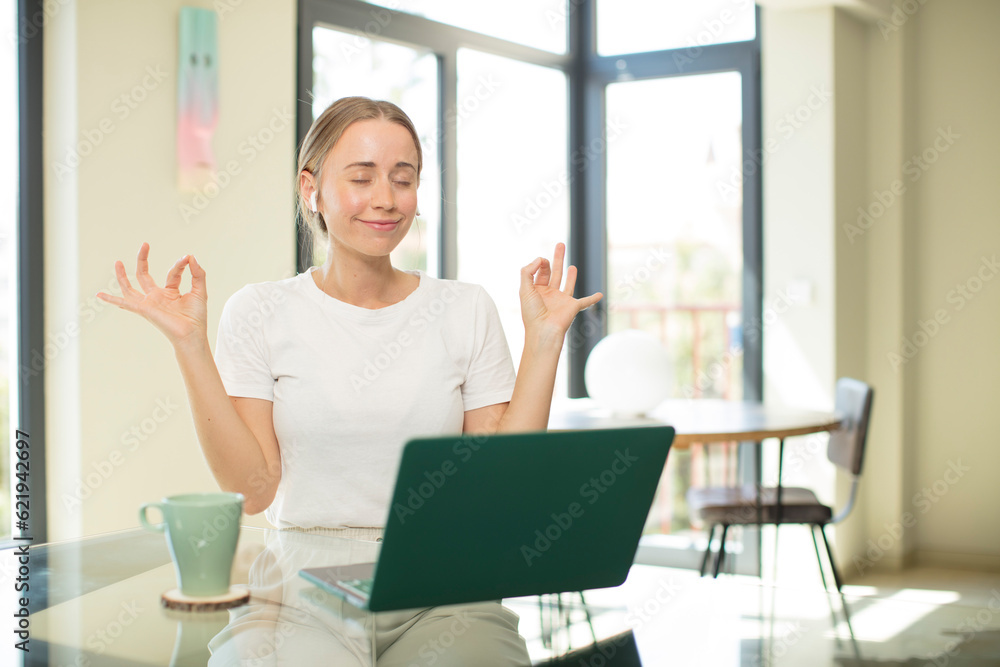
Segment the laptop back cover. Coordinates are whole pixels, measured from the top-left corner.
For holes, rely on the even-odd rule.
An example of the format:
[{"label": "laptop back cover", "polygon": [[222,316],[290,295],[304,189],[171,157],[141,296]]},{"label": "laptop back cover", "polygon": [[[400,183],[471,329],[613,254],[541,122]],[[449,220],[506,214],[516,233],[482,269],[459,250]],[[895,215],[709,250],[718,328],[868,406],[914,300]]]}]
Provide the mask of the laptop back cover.
[{"label": "laptop back cover", "polygon": [[404,448],[368,608],[377,611],[451,604],[620,585],[627,577],[674,435],[672,426],[415,439]]}]

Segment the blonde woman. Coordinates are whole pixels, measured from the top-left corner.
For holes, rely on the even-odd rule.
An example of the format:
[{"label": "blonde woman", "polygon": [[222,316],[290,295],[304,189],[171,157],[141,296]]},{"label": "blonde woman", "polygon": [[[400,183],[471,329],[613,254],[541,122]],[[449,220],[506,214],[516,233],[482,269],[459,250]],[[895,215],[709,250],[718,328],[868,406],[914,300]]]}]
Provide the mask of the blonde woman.
[{"label": "blonde woman", "polygon": [[[602,299],[601,293],[574,299],[576,268],[563,269],[565,247],[558,243],[552,261],[539,257],[521,269],[519,293],[526,340],[516,377],[495,306],[482,287],[393,268],[389,255],[406,235],[416,215],[423,152],[411,120],[393,103],[354,97],[335,101],[313,124],[299,151],[297,199],[300,211],[328,250],[325,264],[287,280],[249,285],[237,292],[224,306],[214,358],[207,339],[206,272],[192,255],[175,262],[162,288],[149,276],[147,243],[139,251],[134,289],[120,261],[115,267],[123,296],[99,295],[103,300],[146,317],[171,341],[185,382],[199,441],[220,488],[244,494],[247,513],[262,512],[278,528],[330,532],[348,537],[377,538],[387,515],[395,468],[403,445],[410,437],[448,433],[488,433],[546,429],[558,360],[567,330],[577,313]],[[191,271],[192,289],[183,295],[178,289],[185,268]]]}]

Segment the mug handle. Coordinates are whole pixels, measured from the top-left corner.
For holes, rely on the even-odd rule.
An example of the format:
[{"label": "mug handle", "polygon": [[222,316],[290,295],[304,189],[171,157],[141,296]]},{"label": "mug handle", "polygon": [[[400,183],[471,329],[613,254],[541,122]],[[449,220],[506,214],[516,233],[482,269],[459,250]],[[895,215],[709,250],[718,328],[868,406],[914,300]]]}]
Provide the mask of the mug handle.
[{"label": "mug handle", "polygon": [[164,532],[166,527],[166,523],[154,524],[149,523],[146,514],[148,508],[155,507],[162,512],[162,506],[158,503],[152,502],[143,504],[140,508],[139,515],[140,522],[145,529],[156,532]]}]

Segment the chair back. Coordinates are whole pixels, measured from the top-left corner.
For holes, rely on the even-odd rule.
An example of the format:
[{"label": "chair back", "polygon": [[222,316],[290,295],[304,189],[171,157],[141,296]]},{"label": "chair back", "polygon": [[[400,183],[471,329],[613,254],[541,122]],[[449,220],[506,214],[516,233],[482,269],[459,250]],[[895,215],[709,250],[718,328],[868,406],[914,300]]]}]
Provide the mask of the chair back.
[{"label": "chair back", "polygon": [[828,459],[836,465],[848,470],[856,477],[861,473],[868,431],[873,398],[873,390],[868,384],[852,378],[840,378],[836,385],[835,410],[842,422],[840,428],[831,433],[828,444]]}]

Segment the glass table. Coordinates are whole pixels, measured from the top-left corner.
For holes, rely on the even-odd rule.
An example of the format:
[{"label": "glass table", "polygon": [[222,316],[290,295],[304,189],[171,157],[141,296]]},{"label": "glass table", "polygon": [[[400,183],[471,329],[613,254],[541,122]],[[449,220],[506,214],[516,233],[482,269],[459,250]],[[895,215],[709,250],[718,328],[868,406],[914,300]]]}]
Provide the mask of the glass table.
[{"label": "glass table", "polygon": [[[762,666],[775,665],[949,665],[956,667],[1000,664],[1000,590],[978,607],[946,604],[947,598],[841,597],[816,588],[779,588],[734,576],[705,580],[688,571],[636,565],[623,586],[555,596],[507,599],[502,604],[520,617],[519,631],[535,664],[586,666],[637,665]],[[343,644],[364,648],[366,613],[337,603],[297,575],[299,568],[375,560],[379,544],[327,536],[244,527],[232,576],[235,584],[250,585],[251,603],[228,611],[207,613],[177,612],[160,607],[160,593],[177,585],[163,536],[138,529],[30,548],[30,652],[17,651],[9,638],[0,649],[0,665],[294,665],[335,664],[322,647]],[[4,607],[0,611],[12,630],[17,625],[10,606],[17,556],[13,550],[0,551]],[[422,651],[412,657],[412,665],[447,665],[446,652]],[[440,635],[441,644],[462,640],[457,636]],[[850,624],[845,621],[844,604],[850,609]]]}]

